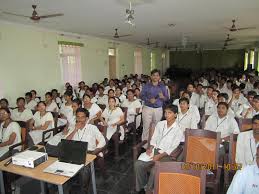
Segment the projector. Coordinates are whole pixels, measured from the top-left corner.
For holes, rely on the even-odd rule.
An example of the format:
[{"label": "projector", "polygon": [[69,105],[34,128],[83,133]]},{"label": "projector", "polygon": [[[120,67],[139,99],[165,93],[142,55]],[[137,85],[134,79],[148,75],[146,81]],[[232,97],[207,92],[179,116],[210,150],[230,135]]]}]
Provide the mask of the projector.
[{"label": "projector", "polygon": [[48,160],[48,156],[47,153],[45,153],[34,151],[27,150],[25,151],[20,153],[12,157],[12,163],[15,165],[23,166],[29,168],[34,168],[40,164]]}]

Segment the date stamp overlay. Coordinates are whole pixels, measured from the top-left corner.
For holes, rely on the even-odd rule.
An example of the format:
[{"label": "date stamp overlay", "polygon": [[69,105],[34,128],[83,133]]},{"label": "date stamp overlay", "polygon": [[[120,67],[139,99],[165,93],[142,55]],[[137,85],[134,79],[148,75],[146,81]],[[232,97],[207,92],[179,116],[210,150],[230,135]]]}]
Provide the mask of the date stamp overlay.
[{"label": "date stamp overlay", "polygon": [[181,166],[182,170],[211,170],[209,171],[214,170],[216,170],[221,167],[225,170],[232,171],[236,171],[241,169],[243,167],[241,166],[243,165],[234,163],[232,164],[225,164],[222,166],[217,165],[219,164],[211,164],[207,163],[209,164],[192,163],[183,163]]}]

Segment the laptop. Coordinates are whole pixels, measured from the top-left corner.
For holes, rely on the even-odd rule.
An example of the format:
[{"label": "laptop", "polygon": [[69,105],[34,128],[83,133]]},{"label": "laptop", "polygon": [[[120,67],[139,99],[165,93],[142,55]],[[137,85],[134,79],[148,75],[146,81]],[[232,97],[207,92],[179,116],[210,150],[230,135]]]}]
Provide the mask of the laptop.
[{"label": "laptop", "polygon": [[86,161],[86,157],[88,145],[88,143],[86,142],[77,141],[62,139],[61,142],[58,160],[42,171],[44,172],[63,176],[72,177],[80,171],[80,169],[84,167]]}]

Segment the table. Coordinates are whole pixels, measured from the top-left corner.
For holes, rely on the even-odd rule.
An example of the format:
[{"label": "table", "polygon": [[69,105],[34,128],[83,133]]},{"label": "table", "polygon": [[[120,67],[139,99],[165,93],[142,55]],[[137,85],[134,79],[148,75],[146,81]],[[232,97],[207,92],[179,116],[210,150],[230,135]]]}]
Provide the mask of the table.
[{"label": "table", "polygon": [[[0,162],[0,180],[1,194],[5,194],[5,189],[4,185],[3,172],[7,172],[27,177],[37,180],[39,180],[41,184],[41,192],[45,194],[45,183],[49,183],[57,185],[58,187],[59,194],[64,194],[63,186],[70,178],[71,177],[67,177],[48,173],[43,172],[43,170],[56,161],[57,161],[57,158],[52,157],[48,157],[48,160],[34,168],[28,168],[11,164],[9,164],[6,168],[4,165],[10,158],[7,159]],[[85,165],[86,165],[90,164],[93,193],[97,194],[96,187],[95,174],[94,165],[94,161],[96,157],[96,156],[91,154],[87,154],[86,158],[86,162]]]}]

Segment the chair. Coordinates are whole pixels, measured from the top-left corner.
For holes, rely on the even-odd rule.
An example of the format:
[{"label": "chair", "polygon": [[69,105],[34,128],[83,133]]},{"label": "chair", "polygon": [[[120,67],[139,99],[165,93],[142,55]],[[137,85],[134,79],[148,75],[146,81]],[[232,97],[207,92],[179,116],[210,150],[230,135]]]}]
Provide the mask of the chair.
[{"label": "chair", "polygon": [[206,171],[204,170],[199,170],[191,169],[187,170],[183,168],[184,164],[183,162],[156,162],[155,167],[155,173],[154,190],[155,194],[205,194],[206,178]]},{"label": "chair", "polygon": [[51,112],[52,115],[54,120],[54,127],[57,127],[58,120],[59,114],[58,112]]},{"label": "chair", "polygon": [[106,105],[102,104],[97,104],[102,110],[103,112],[106,107]]},{"label": "chair", "polygon": [[18,147],[18,146],[22,146],[22,150],[25,150],[27,148],[28,144],[27,140],[28,134],[28,123],[23,121],[15,121],[20,125],[21,129],[21,142],[13,145],[9,147],[9,151],[10,155],[11,156],[14,151],[14,149]]},{"label": "chair", "polygon": [[219,190],[220,182],[220,178],[222,169],[223,159],[219,157],[219,149],[221,138],[220,133],[218,133],[211,131],[200,129],[186,129],[185,134],[184,157],[184,162],[189,163],[194,163],[202,164],[207,165],[205,164],[212,166],[211,170],[209,170],[213,173],[208,173],[206,179],[206,187],[214,190],[214,194],[217,194]]},{"label": "chair", "polygon": [[47,141],[46,141],[50,136],[49,134],[48,136],[46,135],[52,132],[53,134],[53,136],[62,131],[63,131],[63,130],[65,127],[65,125],[57,127],[56,127],[49,129],[43,131],[42,136],[42,140],[40,144],[42,145],[46,145]]},{"label": "chair", "polygon": [[247,131],[251,129],[252,129],[252,119],[237,118],[235,118],[238,124],[240,131],[241,132]]},{"label": "chair", "polygon": [[201,119],[201,129],[204,129],[205,127],[206,122],[208,118],[210,115],[206,115],[204,114]]},{"label": "chair", "polygon": [[[224,157],[224,166],[226,165],[230,165],[235,164],[236,151],[236,147],[238,134],[231,134],[230,137],[229,148],[229,152]],[[229,187],[232,180],[234,176],[236,171],[231,168],[224,167],[224,190],[227,191],[228,187]]]}]

